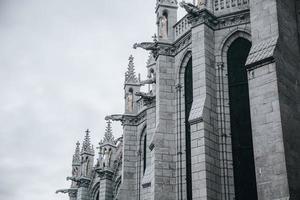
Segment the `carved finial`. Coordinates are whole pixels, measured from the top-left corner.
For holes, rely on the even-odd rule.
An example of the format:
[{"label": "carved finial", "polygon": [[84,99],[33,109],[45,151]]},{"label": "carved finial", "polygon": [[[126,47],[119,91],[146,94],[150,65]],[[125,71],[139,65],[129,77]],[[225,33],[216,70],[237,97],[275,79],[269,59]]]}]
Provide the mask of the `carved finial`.
[{"label": "carved finial", "polygon": [[129,82],[137,83],[138,82],[135,72],[134,61],[134,57],[131,55],[130,54],[128,68],[127,67],[127,72],[125,74],[125,81],[126,83]]},{"label": "carved finial", "polygon": [[112,133],[112,129],[111,124],[112,123],[111,120],[108,120],[107,122],[107,126],[105,132],[105,134],[103,140],[104,143],[108,142],[109,143],[114,143],[114,137]]},{"label": "carved finial", "polygon": [[75,165],[80,165],[80,145],[79,140],[76,144],[76,147],[75,152],[73,156],[73,159],[72,164]]},{"label": "carved finial", "polygon": [[86,133],[82,146],[81,154],[82,153],[94,154],[93,148],[92,148],[90,140],[90,134],[89,136],[90,130],[88,129],[84,132]]}]

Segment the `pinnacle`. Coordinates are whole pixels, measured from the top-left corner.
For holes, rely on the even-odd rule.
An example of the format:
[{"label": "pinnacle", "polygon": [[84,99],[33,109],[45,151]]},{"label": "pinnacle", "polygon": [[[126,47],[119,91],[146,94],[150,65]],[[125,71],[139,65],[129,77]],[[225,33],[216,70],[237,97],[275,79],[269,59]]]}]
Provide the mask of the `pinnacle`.
[{"label": "pinnacle", "polygon": [[90,134],[89,136],[90,130],[88,129],[84,132],[86,133],[82,146],[81,153],[86,153],[93,154],[93,149],[91,145],[90,138]]},{"label": "pinnacle", "polygon": [[72,163],[75,164],[80,164],[80,145],[79,140],[76,144],[76,147],[74,155],[73,154],[73,159]]},{"label": "pinnacle", "polygon": [[105,133],[103,141],[104,142],[114,143],[114,137],[112,133],[112,129],[111,124],[112,123],[110,119],[109,121],[108,119],[106,129],[105,128]]},{"label": "pinnacle", "polygon": [[127,67],[127,72],[125,74],[125,80],[126,84],[127,82],[131,82],[135,83],[138,82],[135,72],[134,59],[135,58],[131,55],[130,54],[128,68]]}]

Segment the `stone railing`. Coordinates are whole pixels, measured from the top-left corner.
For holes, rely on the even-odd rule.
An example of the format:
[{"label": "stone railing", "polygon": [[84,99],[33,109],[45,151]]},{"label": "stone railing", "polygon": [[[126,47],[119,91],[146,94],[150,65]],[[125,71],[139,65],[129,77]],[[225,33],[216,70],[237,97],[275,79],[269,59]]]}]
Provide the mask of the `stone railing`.
[{"label": "stone railing", "polygon": [[141,98],[137,100],[137,113],[138,113],[143,110],[145,109],[144,103],[142,98]]},{"label": "stone railing", "polygon": [[174,25],[175,39],[176,40],[182,36],[183,35],[190,30],[191,26],[192,25],[188,23],[187,15],[185,16]]},{"label": "stone railing", "polygon": [[214,11],[217,12],[231,12],[235,10],[237,10],[249,8],[249,0],[214,0]]}]

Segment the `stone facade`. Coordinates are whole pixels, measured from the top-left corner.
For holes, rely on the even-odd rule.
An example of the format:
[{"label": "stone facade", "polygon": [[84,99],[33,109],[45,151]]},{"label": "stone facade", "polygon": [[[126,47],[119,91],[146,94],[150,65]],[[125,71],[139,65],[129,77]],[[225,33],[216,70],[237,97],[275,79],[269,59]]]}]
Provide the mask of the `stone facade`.
[{"label": "stone facade", "polygon": [[[71,183],[70,189],[57,191],[68,193],[71,200],[186,200],[300,200],[300,124],[300,0],[205,0],[179,4],[188,12],[182,19],[177,20],[178,0],[157,0],[155,12],[157,17],[157,34],[152,42],[135,43],[134,48],[141,48],[150,52],[147,68],[147,80],[142,80],[135,75],[133,57],[129,58],[128,70],[125,75],[124,92],[125,108],[123,114],[107,115],[108,124],[104,139],[100,144],[98,162],[93,166],[94,151],[90,145],[88,131],[80,153],[78,142],[73,159]],[[113,138],[110,126],[111,121],[121,121],[123,128],[123,137],[116,140]],[[147,85],[148,92],[141,92],[141,87]]]}]

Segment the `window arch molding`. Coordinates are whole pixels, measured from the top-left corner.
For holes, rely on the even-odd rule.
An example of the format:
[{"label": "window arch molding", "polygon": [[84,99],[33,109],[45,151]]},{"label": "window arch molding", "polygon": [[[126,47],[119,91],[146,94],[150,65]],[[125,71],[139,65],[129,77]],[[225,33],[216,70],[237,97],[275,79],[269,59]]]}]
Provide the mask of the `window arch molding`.
[{"label": "window arch molding", "polygon": [[183,56],[181,58],[179,63],[180,63],[176,73],[177,75],[176,85],[181,84],[182,84],[183,80],[184,80],[184,76],[185,70],[189,60],[192,58],[192,53],[191,48],[187,48],[183,54]]},{"label": "window arch molding", "polygon": [[219,47],[219,52],[220,58],[219,62],[226,63],[227,63],[227,53],[229,48],[234,41],[238,38],[243,38],[251,42],[252,42],[252,40],[250,30],[246,29],[241,29],[239,28],[233,31],[232,31],[224,38]]},{"label": "window arch molding", "polygon": [[[189,86],[189,90],[188,94],[190,100],[194,99],[193,98],[193,88],[191,84],[193,83],[192,76],[192,53],[191,48],[187,48],[179,61],[179,65],[177,69],[176,80],[176,88],[177,92],[176,103],[177,104],[176,108],[178,115],[176,115],[177,148],[178,154],[177,153],[178,167],[177,172],[179,179],[177,185],[177,195],[183,199],[185,195],[185,198],[191,199],[192,197],[190,188],[192,188],[192,182],[190,178],[191,176],[191,161],[190,157],[191,153],[190,132],[190,125],[188,125],[187,120],[190,118],[186,116],[189,115],[192,101],[190,101],[186,98],[187,86]],[[191,79],[187,79],[187,74],[191,75]],[[187,108],[187,104],[189,104],[189,108]],[[188,182],[184,181],[184,180],[188,179]],[[188,80],[188,85],[187,80]]]},{"label": "window arch molding", "polygon": [[147,150],[148,146],[147,141],[147,127],[145,123],[142,127],[141,131],[139,135],[140,135],[139,142],[140,155],[141,161],[140,159],[140,164],[141,168],[143,165],[143,173],[144,175],[147,165]]},{"label": "window arch molding", "polygon": [[92,197],[93,200],[97,200],[97,195],[99,194],[100,184],[98,181],[92,188],[92,193],[91,191]]}]

